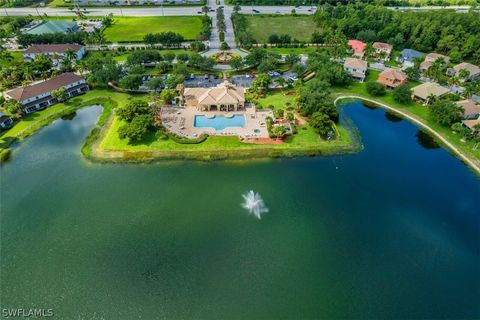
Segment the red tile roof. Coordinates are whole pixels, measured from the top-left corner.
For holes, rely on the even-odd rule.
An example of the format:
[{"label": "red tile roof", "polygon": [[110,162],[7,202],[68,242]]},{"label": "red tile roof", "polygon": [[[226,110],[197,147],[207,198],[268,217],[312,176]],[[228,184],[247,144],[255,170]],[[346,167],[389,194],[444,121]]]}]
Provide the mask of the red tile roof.
[{"label": "red tile roof", "polygon": [[348,40],[348,44],[355,52],[359,53],[363,53],[364,49],[366,45],[366,44],[358,40],[355,40],[351,39],[353,40]]}]

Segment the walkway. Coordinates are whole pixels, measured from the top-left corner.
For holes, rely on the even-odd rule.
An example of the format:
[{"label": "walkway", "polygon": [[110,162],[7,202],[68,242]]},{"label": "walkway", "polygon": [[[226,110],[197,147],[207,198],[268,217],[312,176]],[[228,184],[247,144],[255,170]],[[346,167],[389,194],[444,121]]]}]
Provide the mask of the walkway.
[{"label": "walkway", "polygon": [[477,163],[472,160],[440,134],[423,122],[412,116],[404,112],[377,101],[374,100],[353,95],[348,95],[346,96],[341,96],[335,99],[334,104],[336,105],[339,100],[346,99],[356,99],[370,102],[381,107],[382,108],[393,112],[396,114],[398,114],[412,122],[418,126],[424,129],[434,136],[439,140],[446,146],[464,162],[469,166],[480,176],[480,167]]}]

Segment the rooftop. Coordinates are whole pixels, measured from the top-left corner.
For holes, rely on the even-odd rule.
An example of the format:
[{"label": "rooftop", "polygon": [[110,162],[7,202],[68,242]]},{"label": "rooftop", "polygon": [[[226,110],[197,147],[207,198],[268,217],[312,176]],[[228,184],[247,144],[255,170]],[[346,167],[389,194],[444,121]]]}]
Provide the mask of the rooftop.
[{"label": "rooftop", "polygon": [[344,67],[349,68],[362,69],[366,70],[368,68],[368,64],[367,61],[355,58],[347,58],[344,63]]},{"label": "rooftop", "polygon": [[26,99],[34,97],[46,92],[50,92],[51,91],[72,83],[82,80],[83,78],[73,73],[64,73],[58,76],[39,83],[24,87],[19,87],[9,91],[5,93],[12,98],[18,101],[22,101]]},{"label": "rooftop", "polygon": [[390,68],[388,68],[381,72],[379,75],[380,78],[385,78],[394,80],[403,81],[407,80],[407,75],[403,72],[402,71]]},{"label": "rooftop", "polygon": [[227,81],[226,81],[216,87],[210,88],[185,88],[184,93],[185,99],[190,102],[189,104],[211,105],[216,104],[232,104],[241,103],[245,102],[245,88],[237,87]]},{"label": "rooftop", "polygon": [[35,35],[51,33],[62,33],[71,32],[77,30],[78,27],[76,22],[68,21],[60,21],[54,20],[56,21],[47,21],[37,26],[26,32],[28,34],[35,34]]},{"label": "rooftop", "polygon": [[76,44],[34,44],[26,49],[24,53],[49,53],[53,52],[58,53],[64,53],[69,49],[73,50],[74,52],[78,52],[83,46]]},{"label": "rooftop", "polygon": [[467,100],[463,100],[456,102],[456,104],[464,109],[464,113],[463,111],[464,116],[480,114],[480,105],[476,104],[473,100],[469,99],[465,99]]},{"label": "rooftop", "polygon": [[421,84],[413,88],[412,89],[412,93],[416,96],[426,101],[429,97],[431,95],[438,97],[442,96],[448,93],[449,91],[448,89],[443,87],[436,83],[432,82],[428,82]]}]

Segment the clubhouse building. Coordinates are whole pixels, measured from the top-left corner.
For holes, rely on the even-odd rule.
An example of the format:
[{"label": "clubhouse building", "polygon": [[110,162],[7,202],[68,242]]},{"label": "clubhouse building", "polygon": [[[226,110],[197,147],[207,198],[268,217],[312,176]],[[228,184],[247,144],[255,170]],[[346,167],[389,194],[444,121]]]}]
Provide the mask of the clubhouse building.
[{"label": "clubhouse building", "polygon": [[228,112],[245,110],[245,89],[241,87],[237,87],[227,81],[226,81],[216,87],[210,88],[184,88],[180,90],[180,97],[182,104],[188,107],[194,107],[199,111],[223,111]]}]

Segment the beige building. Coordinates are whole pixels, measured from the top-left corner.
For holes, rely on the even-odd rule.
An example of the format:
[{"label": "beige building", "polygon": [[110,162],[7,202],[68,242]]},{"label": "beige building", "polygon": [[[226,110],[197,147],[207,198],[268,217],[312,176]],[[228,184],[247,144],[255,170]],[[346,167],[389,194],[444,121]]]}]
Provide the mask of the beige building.
[{"label": "beige building", "polygon": [[439,59],[443,59],[446,65],[448,65],[450,58],[444,55],[435,53],[431,53],[426,56],[424,61],[420,64],[420,70],[421,72],[425,72],[433,63],[434,62]]},{"label": "beige building", "polygon": [[419,100],[427,105],[430,101],[430,97],[440,98],[448,94],[449,90],[448,89],[443,87],[436,83],[432,82],[427,82],[412,88],[412,92],[413,98]]},{"label": "beige building", "polygon": [[241,87],[237,87],[227,81],[226,81],[216,87],[210,88],[183,88],[180,93],[182,102],[185,106],[194,107],[201,111],[235,111],[244,110],[245,104],[245,89]]},{"label": "beige building", "polygon": [[480,69],[478,66],[468,63],[461,63],[456,65],[452,68],[447,69],[447,74],[451,76],[459,76],[461,70],[465,70],[468,72],[468,76],[464,79],[461,79],[462,82],[466,80],[472,80],[477,78],[480,77]]},{"label": "beige building", "polygon": [[470,99],[465,99],[467,100],[463,100],[456,102],[457,105],[463,109],[463,118],[466,119],[479,119],[480,117],[480,105],[475,103],[474,101]]}]

